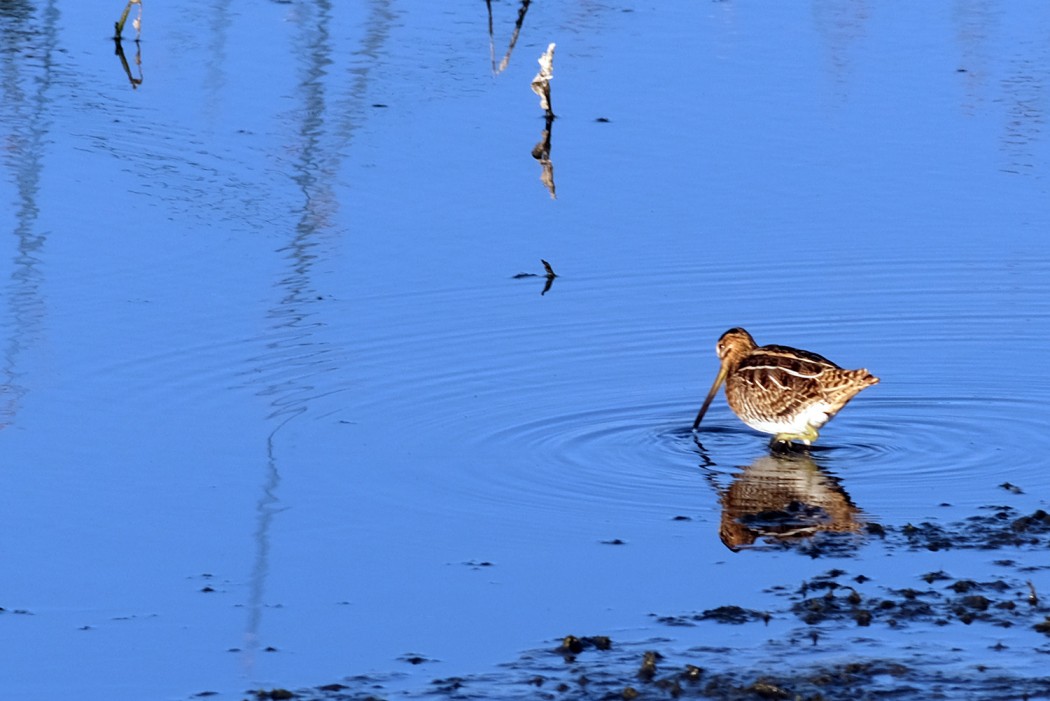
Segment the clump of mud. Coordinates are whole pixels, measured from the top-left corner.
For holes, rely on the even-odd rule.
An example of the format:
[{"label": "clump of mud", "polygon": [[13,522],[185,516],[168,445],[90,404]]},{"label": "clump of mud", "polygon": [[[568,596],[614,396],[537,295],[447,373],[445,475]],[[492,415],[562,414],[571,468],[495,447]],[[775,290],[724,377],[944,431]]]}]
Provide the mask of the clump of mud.
[{"label": "clump of mud", "polygon": [[888,536],[895,536],[911,549],[940,550],[963,549],[979,549],[992,550],[1007,547],[1045,549],[1050,546],[1050,514],[1040,509],[1028,515],[1022,514],[1012,507],[1004,506],[989,506],[982,509],[984,513],[944,526],[924,521],[917,525],[910,524],[894,529],[886,528]]},{"label": "clump of mud", "polygon": [[806,624],[813,625],[829,622],[853,622],[860,626],[883,624],[894,628],[919,623],[931,623],[938,626],[945,626],[956,622],[968,625],[977,620],[1006,628],[1016,625],[1034,626],[1047,612],[1030,583],[998,577],[979,582],[971,579],[953,579],[942,571],[927,573],[919,578],[930,586],[898,589],[873,587],[867,577],[859,576],[850,581],[841,581],[846,574],[843,570],[832,570],[803,584],[795,592],[786,594],[791,602],[788,611]]},{"label": "clump of mud", "polygon": [[978,550],[995,550],[1003,548],[1018,548],[1028,550],[1050,550],[1050,514],[1040,508],[1028,515],[1008,506],[988,506],[982,508],[980,513],[961,521],[943,524],[927,521],[897,526],[884,525],[874,522],[865,523],[857,532],[819,531],[808,537],[795,539],[771,536],[751,546],[758,549],[789,551],[813,558],[828,557],[850,557],[862,546],[873,540],[884,542],[887,547],[916,551]]}]

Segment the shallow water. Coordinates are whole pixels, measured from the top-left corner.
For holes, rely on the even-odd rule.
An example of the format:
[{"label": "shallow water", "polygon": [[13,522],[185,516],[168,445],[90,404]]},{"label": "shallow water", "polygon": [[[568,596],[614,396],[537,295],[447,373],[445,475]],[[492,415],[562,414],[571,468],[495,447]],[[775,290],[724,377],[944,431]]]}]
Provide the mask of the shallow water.
[{"label": "shallow water", "polygon": [[[767,539],[734,553],[719,538],[730,488],[768,484],[768,439],[743,426],[719,398],[696,436],[687,429],[718,367],[712,346],[726,327],[746,326],[760,342],[804,347],[881,377],[829,424],[797,480],[821,492],[846,524],[957,523],[1000,503],[1025,514],[1046,505],[1050,375],[1041,360],[1050,337],[1050,255],[1046,254],[1050,11],[1042,5],[817,2],[807,5],[583,3],[529,8],[506,70],[493,75],[513,31],[519,5],[494,2],[491,47],[485,5],[442,9],[379,1],[352,7],[329,3],[148,4],[141,44],[123,42],[134,88],[105,34],[121,8],[19,2],[0,9],[1,223],[11,234],[0,260],[0,415],[5,484],[0,630],[4,688],[18,698],[185,698],[206,690],[237,699],[246,688],[310,687],[365,673],[391,690],[420,688],[435,677],[487,673],[570,632],[677,650],[723,646],[727,665],[766,664],[799,624],[775,616],[770,628],[668,627],[653,619],[732,604],[764,610],[778,606],[767,592],[841,566],[891,588],[913,586],[924,571],[982,580],[1002,558],[1036,568],[1050,564],[1038,549],[915,551],[859,531],[846,547],[815,558]],[[929,666],[937,673],[988,662],[987,646],[1003,640],[1014,650],[1005,668],[1037,665],[1045,637],[1020,624],[1006,631],[976,622],[962,643],[958,627],[880,633],[876,644],[829,632],[828,655],[860,658],[906,645],[949,650]],[[556,199],[531,154],[545,127],[530,81],[547,43],[555,42],[551,147]],[[499,678],[479,677],[483,696],[504,694]],[[1047,592],[1045,569],[1015,575]],[[559,274],[548,282],[540,258]]]}]

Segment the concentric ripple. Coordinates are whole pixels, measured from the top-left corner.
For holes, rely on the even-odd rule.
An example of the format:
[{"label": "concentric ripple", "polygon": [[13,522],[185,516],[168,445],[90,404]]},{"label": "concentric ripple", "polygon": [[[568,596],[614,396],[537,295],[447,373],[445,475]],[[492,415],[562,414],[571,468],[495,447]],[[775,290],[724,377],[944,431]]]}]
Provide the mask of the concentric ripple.
[{"label": "concentric ripple", "polygon": [[[1048,481],[1037,460],[1050,448],[1041,401],[1050,389],[1050,373],[1028,364],[1032,347],[1050,344],[1050,264],[1030,260],[1007,267],[970,261],[898,262],[824,273],[811,289],[799,289],[776,266],[727,267],[711,272],[688,267],[619,277],[560,280],[542,300],[519,280],[479,290],[449,290],[436,296],[449,315],[410,315],[411,336],[378,338],[358,357],[375,363],[367,405],[379,408],[407,384],[413,391],[395,401],[430,446],[453,446],[462,456],[462,470],[442,476],[444,487],[497,510],[510,507],[672,515],[718,508],[699,467],[733,471],[767,454],[768,438],[742,425],[719,398],[698,435],[687,429],[718,366],[711,347],[720,332],[732,325],[748,326],[759,342],[807,347],[849,367],[867,367],[883,380],[857,397],[824,430],[813,459],[842,478],[863,509],[888,518],[925,518],[941,503],[978,506],[998,499],[997,485],[1007,481],[1037,493]],[[826,300],[817,317],[778,313],[781,308],[809,309],[812,296]],[[717,298],[719,305],[690,306]],[[465,321],[449,323],[457,311]],[[375,298],[378,308],[393,301]]]},{"label": "concentric ripple", "polygon": [[[368,424],[366,439],[378,452],[364,458],[380,472],[390,465],[442,488],[441,508],[462,512],[527,508],[554,513],[570,508],[629,518],[631,513],[662,517],[713,512],[719,507],[703,472],[710,468],[729,474],[768,454],[768,438],[745,427],[719,397],[697,435],[688,429],[718,367],[712,344],[728,326],[746,325],[759,342],[792,345],[819,352],[847,367],[868,367],[882,382],[858,395],[822,432],[813,460],[839,477],[860,507],[878,517],[906,520],[928,517],[942,502],[971,507],[998,500],[997,485],[1010,481],[1033,495],[1046,490],[1048,477],[1039,460],[1050,450],[1043,399],[1050,391],[1050,372],[1032,358],[1033,348],[1050,348],[1050,262],[1032,259],[1006,267],[965,261],[899,261],[841,271],[830,269],[804,287],[774,263],[722,267],[712,271],[691,267],[559,279],[542,298],[537,280],[507,278],[422,292],[395,290],[314,305],[310,328],[278,327],[261,334],[257,322],[239,321],[240,334],[173,346],[112,364],[105,373],[148,388],[159,378],[189,403],[214,402],[216,389],[284,387],[291,397],[325,397],[324,412],[337,412],[344,425]],[[399,462],[409,449],[416,455],[441,455],[440,461],[415,460],[408,469]],[[823,300],[818,314],[782,311],[811,309],[813,297]]]}]

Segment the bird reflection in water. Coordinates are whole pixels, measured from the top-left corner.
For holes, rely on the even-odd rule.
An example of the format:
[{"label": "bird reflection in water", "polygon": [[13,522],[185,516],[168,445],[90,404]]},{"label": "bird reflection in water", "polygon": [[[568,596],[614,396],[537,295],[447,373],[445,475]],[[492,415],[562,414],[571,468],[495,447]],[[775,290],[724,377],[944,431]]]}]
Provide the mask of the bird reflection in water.
[{"label": "bird reflection in water", "polygon": [[816,535],[824,533],[859,533],[864,529],[863,513],[853,502],[837,478],[826,471],[813,460],[808,451],[785,451],[768,454],[758,458],[734,477],[728,487],[722,488],[716,481],[717,473],[708,467],[703,468],[719,495],[721,510],[719,534],[723,543],[734,552],[754,544],[761,537],[772,543],[787,545],[807,543]]}]

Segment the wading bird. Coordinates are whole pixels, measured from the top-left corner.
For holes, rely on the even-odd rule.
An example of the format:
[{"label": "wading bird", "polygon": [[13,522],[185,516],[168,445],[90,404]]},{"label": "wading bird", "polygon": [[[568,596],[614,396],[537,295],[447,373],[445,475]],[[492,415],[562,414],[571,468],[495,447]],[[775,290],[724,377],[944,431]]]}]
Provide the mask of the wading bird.
[{"label": "wading bird", "polygon": [[715,349],[721,361],[721,367],[692,427],[696,430],[724,380],[727,404],[745,424],[758,431],[773,434],[772,443],[799,441],[807,445],[818,439],[818,430],[842,409],[845,404],[863,389],[880,381],[865,369],[845,370],[820,355],[806,351],[778,345],[757,346],[751,335],[742,328],[733,328],[722,334]]}]

